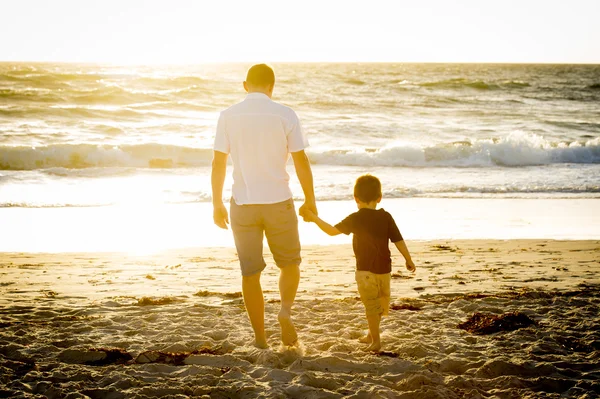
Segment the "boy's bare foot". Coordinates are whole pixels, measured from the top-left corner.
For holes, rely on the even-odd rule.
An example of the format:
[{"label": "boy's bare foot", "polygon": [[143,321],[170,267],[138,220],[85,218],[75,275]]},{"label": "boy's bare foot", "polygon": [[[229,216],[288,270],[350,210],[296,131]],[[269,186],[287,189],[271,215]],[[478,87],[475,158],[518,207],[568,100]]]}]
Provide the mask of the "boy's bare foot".
[{"label": "boy's bare foot", "polygon": [[381,343],[379,342],[374,342],[366,348],[365,351],[374,352],[379,352],[381,349]]},{"label": "boy's bare foot", "polygon": [[372,343],[372,338],[370,334],[370,333],[364,336],[359,338],[359,342],[364,343]]},{"label": "boy's bare foot", "polygon": [[287,346],[292,346],[296,344],[298,340],[297,334],[289,313],[282,309],[278,315],[278,320],[280,324],[281,330],[281,339],[283,344]]}]

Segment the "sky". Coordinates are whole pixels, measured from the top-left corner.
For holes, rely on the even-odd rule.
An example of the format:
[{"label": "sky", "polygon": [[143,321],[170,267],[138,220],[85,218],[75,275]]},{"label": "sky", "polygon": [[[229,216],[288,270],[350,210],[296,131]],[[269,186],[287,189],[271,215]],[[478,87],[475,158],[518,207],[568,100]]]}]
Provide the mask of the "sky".
[{"label": "sky", "polygon": [[105,62],[123,64],[169,64],[215,62],[457,62],[600,63],[600,0],[276,0],[17,0],[0,0],[2,19],[0,26],[0,61]]}]

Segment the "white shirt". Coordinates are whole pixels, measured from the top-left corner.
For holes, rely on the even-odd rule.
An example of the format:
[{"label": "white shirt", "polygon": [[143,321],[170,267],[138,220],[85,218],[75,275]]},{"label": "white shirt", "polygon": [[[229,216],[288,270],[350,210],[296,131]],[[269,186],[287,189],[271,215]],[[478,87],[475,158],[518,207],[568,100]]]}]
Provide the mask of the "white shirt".
[{"label": "white shirt", "polygon": [[289,158],[289,153],[304,150],[309,144],[302,130],[297,114],[290,108],[275,102],[263,93],[249,93],[245,100],[221,112],[218,122],[214,146],[214,150],[231,155],[233,166],[233,178],[232,197],[238,205],[255,204],[270,204],[284,201],[292,197],[286,165]]}]

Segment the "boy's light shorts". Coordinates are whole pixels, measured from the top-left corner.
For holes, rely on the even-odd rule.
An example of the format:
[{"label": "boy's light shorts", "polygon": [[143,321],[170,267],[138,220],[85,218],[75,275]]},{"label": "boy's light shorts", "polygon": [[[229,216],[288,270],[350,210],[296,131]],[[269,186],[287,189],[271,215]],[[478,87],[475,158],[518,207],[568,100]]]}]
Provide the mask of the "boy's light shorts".
[{"label": "boy's light shorts", "polygon": [[301,264],[301,250],[298,229],[298,220],[292,199],[272,204],[239,205],[231,198],[230,209],[232,230],[243,276],[250,276],[262,271],[266,265],[263,256],[263,237],[266,237],[267,241],[275,262],[278,268]]},{"label": "boy's light shorts", "polygon": [[381,274],[377,274],[367,271],[356,271],[355,276],[361,300],[364,304],[367,316],[380,314],[380,315],[384,316],[388,314],[391,294],[390,286],[391,278],[391,273]]}]

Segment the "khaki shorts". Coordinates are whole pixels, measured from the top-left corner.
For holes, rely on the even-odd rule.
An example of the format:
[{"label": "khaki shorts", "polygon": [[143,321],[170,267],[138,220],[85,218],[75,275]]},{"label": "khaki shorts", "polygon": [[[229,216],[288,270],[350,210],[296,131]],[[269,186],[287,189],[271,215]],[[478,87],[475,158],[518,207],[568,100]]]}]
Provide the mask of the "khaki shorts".
[{"label": "khaki shorts", "polygon": [[266,266],[263,256],[263,238],[265,235],[275,262],[278,267],[297,265],[301,263],[299,234],[298,229],[298,220],[292,199],[273,204],[237,205],[232,198],[230,206],[231,226],[243,276],[249,276],[261,272]]},{"label": "khaki shorts", "polygon": [[377,274],[367,271],[356,271],[355,276],[361,300],[364,304],[367,316],[379,314],[383,316],[388,314],[389,309],[391,290],[390,291],[391,273],[381,274]]}]

